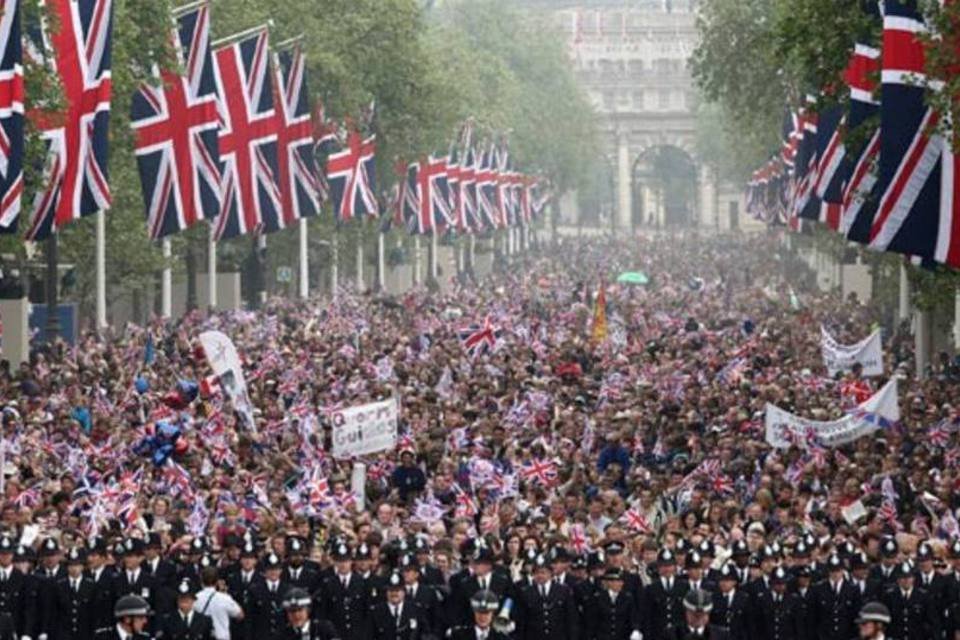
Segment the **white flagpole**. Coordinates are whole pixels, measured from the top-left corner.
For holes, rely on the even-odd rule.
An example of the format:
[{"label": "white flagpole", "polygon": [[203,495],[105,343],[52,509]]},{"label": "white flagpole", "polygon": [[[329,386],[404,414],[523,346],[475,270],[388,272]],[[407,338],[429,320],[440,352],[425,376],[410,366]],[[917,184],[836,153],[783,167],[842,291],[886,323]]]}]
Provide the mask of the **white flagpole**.
[{"label": "white flagpole", "polygon": [[299,223],[299,295],[301,299],[305,299],[309,297],[309,275],[308,252],[308,222],[306,218],[300,218]]},{"label": "white flagpole", "polygon": [[171,240],[168,238],[163,238],[162,243],[162,250],[165,263],[162,273],[161,312],[162,318],[170,318],[172,315],[172,268],[170,264],[170,260],[172,256],[172,251]]},{"label": "white flagpole", "polygon": [[331,293],[332,297],[336,297],[337,293],[339,272],[339,245],[338,240],[339,234],[337,230],[335,229],[332,236],[331,247],[332,260],[331,269]]},{"label": "white flagpole", "polygon": [[437,237],[436,226],[434,224],[431,236],[430,267],[430,279],[435,282],[438,280],[438,242]]},{"label": "white flagpole", "polygon": [[217,295],[217,248],[213,223],[209,227],[208,250],[208,307],[210,311],[215,310],[218,304]]},{"label": "white flagpole", "polygon": [[364,254],[363,239],[362,226],[358,227],[356,253],[356,285],[358,293],[364,291],[364,275],[363,271],[364,263]]},{"label": "white flagpole", "polygon": [[[267,291],[268,287],[267,280],[269,276],[267,272],[267,264],[257,266],[261,273],[261,283],[263,287],[258,293],[259,301],[261,305],[265,304],[268,296]],[[258,253],[262,255],[266,256],[267,240],[266,233],[261,232],[258,236],[257,241],[257,247]],[[258,254],[257,259],[259,262],[259,256]]]},{"label": "white flagpole", "polygon": [[105,329],[107,325],[106,310],[105,258],[105,212],[102,210],[96,214],[96,253],[95,257],[96,267],[96,324],[98,331]]}]

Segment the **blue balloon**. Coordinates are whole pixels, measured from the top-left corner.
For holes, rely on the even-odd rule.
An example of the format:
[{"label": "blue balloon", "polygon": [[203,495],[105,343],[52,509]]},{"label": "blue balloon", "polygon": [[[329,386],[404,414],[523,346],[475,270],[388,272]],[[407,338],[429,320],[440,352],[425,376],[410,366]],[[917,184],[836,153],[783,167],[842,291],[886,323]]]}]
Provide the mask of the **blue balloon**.
[{"label": "blue balloon", "polygon": [[138,393],[142,395],[149,391],[149,383],[143,376],[138,376],[135,380],[135,388]]}]

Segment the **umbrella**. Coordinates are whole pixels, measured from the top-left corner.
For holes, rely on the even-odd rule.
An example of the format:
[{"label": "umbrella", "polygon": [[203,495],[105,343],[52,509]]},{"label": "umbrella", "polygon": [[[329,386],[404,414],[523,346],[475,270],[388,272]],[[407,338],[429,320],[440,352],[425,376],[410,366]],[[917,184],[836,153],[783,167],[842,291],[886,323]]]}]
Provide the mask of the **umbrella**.
[{"label": "umbrella", "polygon": [[649,283],[649,278],[644,272],[624,272],[618,276],[617,281],[619,283],[626,284],[645,285]]}]

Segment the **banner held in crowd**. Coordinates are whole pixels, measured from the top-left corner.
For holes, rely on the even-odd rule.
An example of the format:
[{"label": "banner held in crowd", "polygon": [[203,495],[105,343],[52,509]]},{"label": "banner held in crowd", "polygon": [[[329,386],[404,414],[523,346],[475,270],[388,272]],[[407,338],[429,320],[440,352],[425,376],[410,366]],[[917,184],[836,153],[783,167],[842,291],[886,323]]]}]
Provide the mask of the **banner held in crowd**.
[{"label": "banner held in crowd", "polygon": [[247,423],[248,428],[252,430],[256,428],[240,359],[236,348],[231,339],[220,331],[207,331],[200,334],[199,339],[209,364],[218,378],[220,387],[232,401],[235,407]]},{"label": "banner held in crowd", "polygon": [[804,418],[788,412],[772,404],[767,403],[765,419],[766,443],[775,448],[786,449],[795,444],[804,449],[813,444],[825,447],[834,447],[843,445],[900,421],[896,379],[892,379],[874,395],[842,418],[834,421],[817,421]]},{"label": "banner held in crowd", "polygon": [[334,458],[339,459],[348,458],[373,453],[394,448],[397,442],[398,422],[399,415],[398,404],[394,398],[389,400],[352,407],[333,412],[331,419],[333,427],[332,437]]},{"label": "banner held in crowd", "polygon": [[825,327],[821,327],[822,339],[822,349],[824,364],[831,377],[842,371],[848,371],[857,363],[863,365],[863,376],[879,376],[883,374],[883,356],[881,342],[881,333],[879,329],[863,340],[852,345],[843,345],[838,343]]}]

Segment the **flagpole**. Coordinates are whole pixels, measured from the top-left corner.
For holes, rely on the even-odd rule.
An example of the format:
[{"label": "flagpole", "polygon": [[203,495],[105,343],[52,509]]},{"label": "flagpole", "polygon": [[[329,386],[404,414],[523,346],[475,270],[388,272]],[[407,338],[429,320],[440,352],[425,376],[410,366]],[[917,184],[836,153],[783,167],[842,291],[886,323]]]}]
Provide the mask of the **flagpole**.
[{"label": "flagpole", "polygon": [[339,259],[339,229],[335,228],[332,236],[331,245],[331,252],[332,256],[331,265],[331,296],[336,299],[338,285],[339,267],[338,263]]},{"label": "flagpole", "polygon": [[467,269],[471,276],[474,274],[475,264],[476,235],[472,232],[469,237],[467,264]]},{"label": "flagpole", "polygon": [[102,209],[96,215],[96,325],[98,333],[107,327],[106,308],[105,260],[105,213]]},{"label": "flagpole", "polygon": [[364,261],[363,232],[363,227],[364,221],[362,218],[357,228],[356,261],[356,285],[358,293],[363,291],[364,287],[363,267]]},{"label": "flagpole", "polygon": [[430,251],[430,269],[429,273],[432,284],[437,284],[438,276],[438,241],[436,225],[434,224],[432,229]]},{"label": "flagpole", "polygon": [[304,299],[309,297],[308,232],[308,222],[306,218],[299,219],[299,298]]},{"label": "flagpole", "polygon": [[378,260],[377,281],[379,289],[382,291],[386,291],[385,274],[385,232],[381,229],[378,233]]},{"label": "flagpole", "polygon": [[218,305],[217,292],[217,249],[214,226],[210,223],[209,227],[208,250],[208,308],[210,312],[214,311]]},{"label": "flagpole", "polygon": [[164,267],[162,273],[161,312],[162,317],[168,320],[172,315],[172,268],[170,263],[172,255],[172,250],[171,241],[168,237],[162,239],[162,250],[164,261]]},{"label": "flagpole", "polygon": [[[261,308],[266,303],[267,297],[267,279],[266,258],[267,242],[266,233],[262,232],[258,234],[255,245],[255,263],[258,273],[258,283],[259,289],[256,293],[258,304]],[[261,255],[264,259],[261,263]]]},{"label": "flagpole", "polygon": [[273,20],[269,20],[265,23],[234,34],[225,37],[212,42],[210,47],[215,48],[234,42],[270,29],[273,27]]},{"label": "flagpole", "polygon": [[421,284],[422,277],[421,270],[421,256],[420,235],[414,235],[413,239],[414,243],[413,254],[413,285],[416,286]]}]

